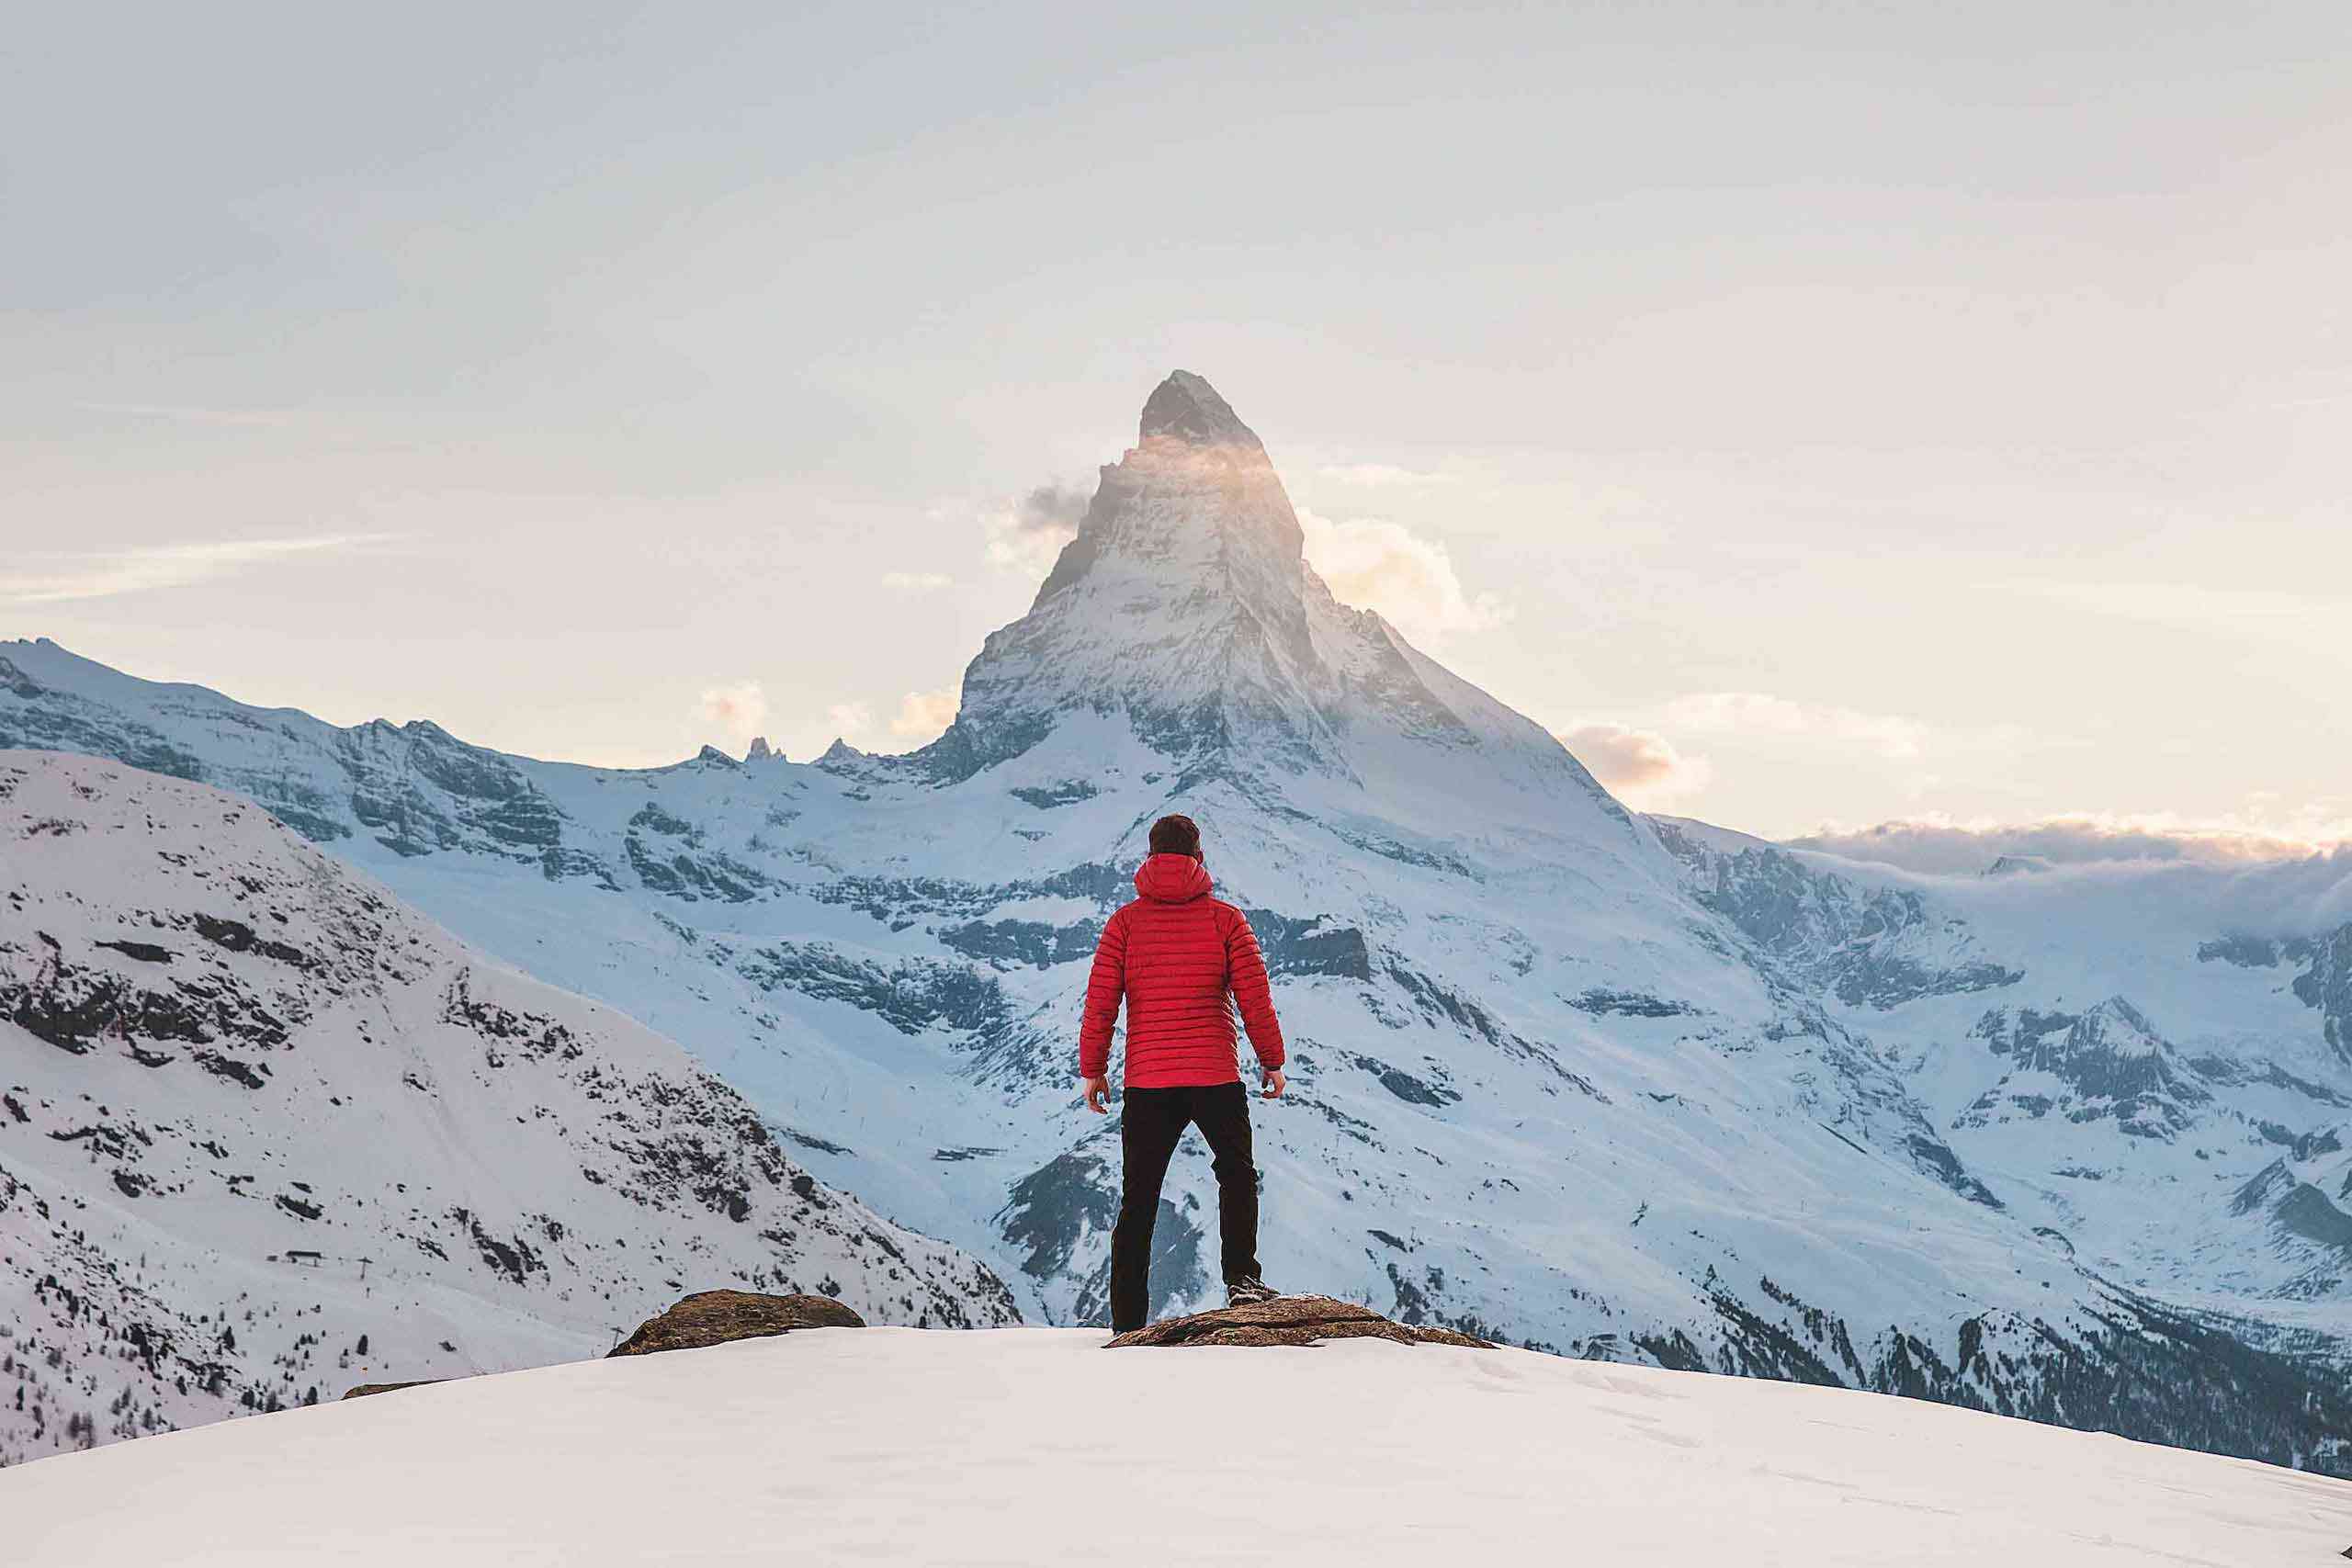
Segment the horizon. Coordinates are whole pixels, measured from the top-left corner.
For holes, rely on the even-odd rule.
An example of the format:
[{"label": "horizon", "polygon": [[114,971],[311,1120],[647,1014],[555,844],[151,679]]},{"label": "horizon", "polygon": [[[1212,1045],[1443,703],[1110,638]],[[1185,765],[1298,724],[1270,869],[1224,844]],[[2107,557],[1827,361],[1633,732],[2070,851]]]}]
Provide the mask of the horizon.
[{"label": "horizon", "polygon": [[[2298,855],[2352,840],[2352,720],[2342,716],[2346,416],[2340,277],[2352,244],[2317,196],[2352,155],[2352,17],[2317,5],[2230,19],[2034,10],[2034,43],[1986,50],[1975,20],[1796,13],[1772,21],[1704,6],[1516,19],[1498,55],[1494,17],[1373,13],[1339,43],[1203,13],[1197,48],[1170,54],[1124,17],[1073,29],[942,19],[921,34],[847,13],[720,13],[695,33],[620,8],[509,15],[469,33],[470,73],[434,76],[437,27],[352,33],[157,17],[158,48],[119,66],[131,112],[55,146],[70,69],[28,78],[9,107],[19,224],[1,457],[14,549],[0,568],[0,636],[41,636],[115,667],[348,723],[423,717],[493,750],[603,766],[660,766],[707,745],[910,750],[944,728],[965,661],[1024,607],[1154,380],[1179,365],[1216,382],[1269,445],[1325,578],[1459,674],[1550,729],[1630,805],[1780,839],[1858,842],[1896,823],[1991,848],[2070,827],[2090,851]],[[102,23],[60,13],[35,24],[41,54],[70,62],[103,49]],[[379,87],[334,63],[367,52],[440,83],[437,96]],[[1137,228],[1092,216],[1145,190]]]}]

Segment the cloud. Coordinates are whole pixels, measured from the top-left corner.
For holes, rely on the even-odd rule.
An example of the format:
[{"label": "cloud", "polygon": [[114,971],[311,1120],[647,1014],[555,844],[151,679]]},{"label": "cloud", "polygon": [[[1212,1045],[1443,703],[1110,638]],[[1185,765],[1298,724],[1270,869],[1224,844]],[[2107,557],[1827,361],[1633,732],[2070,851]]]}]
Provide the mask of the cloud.
[{"label": "cloud", "polygon": [[1510,620],[1512,609],[1493,592],[1469,593],[1462,584],[1444,545],[1392,522],[1364,519],[1334,522],[1303,509],[1298,513],[1307,560],[1341,602],[1377,612],[1416,643],[1435,646],[1455,634],[1485,630]]},{"label": "cloud", "polygon": [[890,720],[889,730],[894,737],[923,744],[936,739],[954,722],[960,706],[959,688],[952,686],[931,692],[905,694],[899,713]]},{"label": "cloud", "polygon": [[1786,841],[1788,845],[1932,874],[1978,874],[2002,855],[2029,857],[2053,864],[2163,862],[2227,866],[2299,860],[2352,846],[2352,814],[2323,803],[2288,818],[2271,817],[2257,807],[2240,816],[2198,819],[2160,813],[2139,815],[2088,813],[2061,815],[2025,823],[1969,822],[1933,818],[1885,822],[1857,829],[1831,826]]},{"label": "cloud", "polygon": [[110,597],[126,593],[186,586],[293,558],[363,547],[398,537],[390,535],[342,535],[304,538],[237,540],[155,547],[115,552],[29,552],[15,557],[16,570],[0,576],[0,602],[23,604],[57,603]]},{"label": "cloud", "polygon": [[1867,712],[1837,705],[1800,702],[1761,693],[1724,692],[1689,694],[1673,700],[1664,710],[1665,722],[1676,729],[1724,735],[1761,733],[1815,738],[1857,746],[1892,761],[1917,760],[1933,742],[1949,739],[1949,734],[1908,716]]},{"label": "cloud", "polygon": [[955,580],[947,574],[939,572],[913,572],[894,570],[883,574],[880,581],[883,586],[901,592],[929,592],[950,587]]},{"label": "cloud", "polygon": [[1612,722],[1583,722],[1556,736],[1605,786],[1637,809],[1655,810],[1701,793],[1709,782],[1712,768],[1704,756],[1686,756],[1663,736]]},{"label": "cloud", "polygon": [[983,516],[987,558],[992,566],[1035,578],[1046,576],[1063,547],[1075,536],[1091,503],[1091,492],[1081,488],[1049,482]]},{"label": "cloud", "polygon": [[2168,624],[2201,625],[2317,619],[2339,626],[2352,602],[2342,595],[2316,595],[2279,590],[2224,588],[2194,584],[2151,582],[2083,582],[2041,581],[2016,583],[2018,592],[2109,616]]},{"label": "cloud", "polygon": [[743,741],[759,733],[767,713],[767,702],[760,682],[749,680],[729,686],[707,689],[701,694],[702,716],[733,740]]},{"label": "cloud", "polygon": [[141,419],[158,420],[232,428],[289,429],[319,423],[318,415],[296,410],[228,409],[130,402],[93,402],[77,405],[84,411]]},{"label": "cloud", "polygon": [[1317,469],[1318,476],[1340,483],[1373,489],[1432,486],[1455,483],[1460,476],[1448,472],[1413,469],[1383,463],[1325,464]]},{"label": "cloud", "polygon": [[884,721],[868,702],[853,701],[831,705],[825,712],[832,734],[864,750],[898,750],[917,748],[937,739],[954,721],[960,706],[959,688],[953,685],[934,691],[904,693],[896,712]]}]

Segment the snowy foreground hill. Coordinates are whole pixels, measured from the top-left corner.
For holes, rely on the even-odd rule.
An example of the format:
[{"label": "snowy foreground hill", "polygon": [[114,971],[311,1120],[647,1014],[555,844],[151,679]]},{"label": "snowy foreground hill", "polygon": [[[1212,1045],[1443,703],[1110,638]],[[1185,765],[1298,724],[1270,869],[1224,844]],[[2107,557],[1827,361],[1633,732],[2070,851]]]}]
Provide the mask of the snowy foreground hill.
[{"label": "snowy foreground hill", "polygon": [[[1918,878],[1625,810],[1544,729],[1449,673],[1374,615],[1340,604],[1302,558],[1300,528],[1264,446],[1204,380],[1180,372],[1162,384],[1028,614],[986,640],[945,736],[910,755],[701,756],[663,770],[616,771],[537,761],[470,746],[426,721],[348,728],[111,671],[47,642],[0,643],[0,744],[90,753],[237,792],[497,958],[662,1030],[752,1103],[819,1179],[986,1262],[1034,1320],[1099,1321],[1117,1176],[1117,1126],[1074,1111],[1073,1036],[1088,954],[1161,812],[1201,820],[1221,891],[1252,913],[1293,1046],[1292,1099],[1257,1111],[1271,1279],[1570,1356],[1843,1383],[2339,1472],[2352,1470],[2346,1342],[2352,1307],[2352,866]],[[1172,1172],[1153,1271],[1156,1312],[1200,1303],[1212,1290],[1207,1159],[1193,1147]]]},{"label": "snowy foreground hill", "polygon": [[123,1564],[606,1564],[765,1562],[1071,1565],[1245,1562],[1298,1565],[1594,1563],[1681,1568],[1999,1563],[2016,1568],[2274,1567],[2336,1562],[2352,1537],[2352,1484],[2257,1464],[1861,1393],[1485,1351],[1353,1341],[1297,1349],[1102,1350],[1100,1334],[1046,1328],[947,1335],[904,1329],[826,1329],[695,1350],[480,1378],[264,1417],[0,1472],[0,1515],[20,1560],[53,1568]]},{"label": "snowy foreground hill", "polygon": [[326,1397],[376,1376],[413,1380],[596,1355],[685,1289],[717,1280],[833,1292],[878,1322],[964,1325],[1015,1321],[1012,1298],[984,1267],[819,1185],[779,1150],[749,1106],[640,1025],[483,958],[242,799],[109,761],[0,751],[0,1462]]}]

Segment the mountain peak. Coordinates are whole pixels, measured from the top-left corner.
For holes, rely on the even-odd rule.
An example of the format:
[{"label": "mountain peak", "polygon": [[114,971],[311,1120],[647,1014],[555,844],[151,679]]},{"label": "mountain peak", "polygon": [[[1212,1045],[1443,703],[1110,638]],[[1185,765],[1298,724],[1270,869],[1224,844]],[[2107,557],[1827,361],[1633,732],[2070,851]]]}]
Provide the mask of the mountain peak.
[{"label": "mountain peak", "polygon": [[1262,444],[1209,382],[1196,374],[1180,369],[1172,371],[1155,389],[1144,405],[1139,423],[1139,444],[1148,444],[1157,439],[1171,439],[1199,446],[1238,446],[1262,454]]},{"label": "mountain peak", "polygon": [[1603,801],[1612,846],[1630,820],[1547,733],[1409,649],[1378,616],[1344,608],[1306,562],[1301,524],[1263,445],[1204,377],[1176,369],[1154,389],[1142,410],[1139,444],[1104,468],[1084,517],[1022,619],[991,634],[965,673],[957,719],[919,764],[934,779],[956,782],[1042,745],[1069,715],[1082,711],[1124,718],[1139,742],[1190,777],[1218,770],[1346,779],[1357,784],[1395,761],[1388,739],[1453,751],[1492,742],[1474,767],[1481,781],[1532,798]]}]

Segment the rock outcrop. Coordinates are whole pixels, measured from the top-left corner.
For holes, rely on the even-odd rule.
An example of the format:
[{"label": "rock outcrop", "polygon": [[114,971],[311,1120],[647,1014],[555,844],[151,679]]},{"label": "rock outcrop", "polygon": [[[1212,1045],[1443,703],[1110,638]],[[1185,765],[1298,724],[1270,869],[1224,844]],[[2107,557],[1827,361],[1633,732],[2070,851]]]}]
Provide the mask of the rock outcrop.
[{"label": "rock outcrop", "polygon": [[830,1297],[810,1294],[775,1295],[717,1289],[692,1294],[641,1325],[608,1355],[618,1357],[702,1348],[741,1339],[779,1335],[798,1329],[865,1326],[865,1320],[854,1311]]},{"label": "rock outcrop", "polygon": [[426,1379],[403,1382],[378,1382],[366,1383],[350,1388],[342,1397],[345,1401],[376,1395],[420,1386],[428,1386],[448,1380]]},{"label": "rock outcrop", "polygon": [[1164,1320],[1114,1337],[1109,1348],[1156,1346],[1306,1346],[1329,1339],[1370,1337],[1404,1344],[1437,1344],[1476,1348],[1493,1348],[1488,1342],[1448,1329],[1397,1323],[1363,1306],[1319,1295],[1290,1296]]}]

